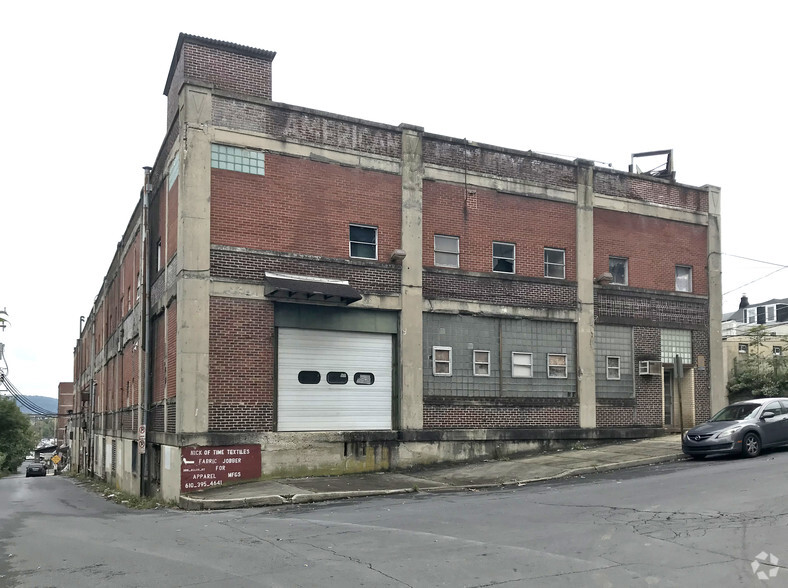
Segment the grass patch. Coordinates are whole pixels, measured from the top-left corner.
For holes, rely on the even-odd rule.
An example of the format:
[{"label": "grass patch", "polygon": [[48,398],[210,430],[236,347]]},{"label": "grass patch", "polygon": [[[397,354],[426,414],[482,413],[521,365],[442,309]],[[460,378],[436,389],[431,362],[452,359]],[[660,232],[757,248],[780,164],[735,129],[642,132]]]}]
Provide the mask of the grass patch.
[{"label": "grass patch", "polygon": [[178,508],[177,502],[173,500],[164,500],[154,497],[140,497],[114,488],[103,480],[94,478],[81,474],[66,474],[80,485],[100,495],[107,500],[132,509],[144,510],[168,508]]}]

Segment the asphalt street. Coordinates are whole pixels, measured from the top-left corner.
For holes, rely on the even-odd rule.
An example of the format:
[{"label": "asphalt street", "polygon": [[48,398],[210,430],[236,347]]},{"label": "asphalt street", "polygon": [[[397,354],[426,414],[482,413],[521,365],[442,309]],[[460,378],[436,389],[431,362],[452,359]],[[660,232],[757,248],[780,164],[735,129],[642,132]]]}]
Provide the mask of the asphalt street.
[{"label": "asphalt street", "polygon": [[788,469],[788,451],[779,450],[754,459],[721,459],[674,462],[504,489],[413,494],[229,511],[188,512],[172,509],[132,511],[97,496],[64,476],[27,479],[22,474],[0,480],[0,586],[16,587],[81,586],[327,586],[473,586],[788,586],[788,511],[783,490]]}]

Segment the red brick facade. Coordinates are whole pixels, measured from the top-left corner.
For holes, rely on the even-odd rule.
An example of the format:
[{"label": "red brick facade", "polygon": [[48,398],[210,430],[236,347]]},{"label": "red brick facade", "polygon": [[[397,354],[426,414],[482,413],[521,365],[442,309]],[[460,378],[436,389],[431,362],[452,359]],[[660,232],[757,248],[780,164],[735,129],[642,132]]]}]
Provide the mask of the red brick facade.
[{"label": "red brick facade", "polygon": [[210,360],[209,431],[271,431],[273,426],[274,386],[274,353],[273,304],[267,301],[249,301],[215,297],[211,299],[210,318]]},{"label": "red brick facade", "polygon": [[391,252],[400,246],[401,202],[401,179],[396,175],[361,170],[296,158],[266,155],[264,176],[212,169],[211,244],[262,250],[287,252],[341,259],[349,258],[349,223],[378,227],[378,259],[387,260]]},{"label": "red brick facade", "polygon": [[675,291],[675,265],[684,265],[692,267],[692,293],[706,295],[708,291],[706,268],[707,229],[703,226],[628,213],[597,209],[594,212],[594,231],[595,251],[594,274],[598,275],[609,270],[609,256],[624,257],[628,259],[629,283],[630,287],[666,291]]},{"label": "red brick facade", "polygon": [[492,241],[515,243],[515,275],[544,278],[544,251],[545,247],[565,250],[566,268],[566,281],[576,280],[576,210],[575,205],[479,189],[468,195],[464,186],[428,181],[423,184],[423,264],[425,268],[434,266],[434,235],[441,235],[459,237],[460,269],[466,271],[492,273]]}]

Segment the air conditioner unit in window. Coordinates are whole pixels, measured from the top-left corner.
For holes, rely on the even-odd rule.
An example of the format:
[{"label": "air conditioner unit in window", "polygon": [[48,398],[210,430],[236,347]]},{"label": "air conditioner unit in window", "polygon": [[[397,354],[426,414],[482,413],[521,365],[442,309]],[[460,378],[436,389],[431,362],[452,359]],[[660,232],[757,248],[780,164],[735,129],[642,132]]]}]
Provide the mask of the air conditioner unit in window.
[{"label": "air conditioner unit in window", "polygon": [[656,361],[647,360],[645,361],[639,361],[639,366],[638,375],[662,375],[662,366],[660,362]]}]

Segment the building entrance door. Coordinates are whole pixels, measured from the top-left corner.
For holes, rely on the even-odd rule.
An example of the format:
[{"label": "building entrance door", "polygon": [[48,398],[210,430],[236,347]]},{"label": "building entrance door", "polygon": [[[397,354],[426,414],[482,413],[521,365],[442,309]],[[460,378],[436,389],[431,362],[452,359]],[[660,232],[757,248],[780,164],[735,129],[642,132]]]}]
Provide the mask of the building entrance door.
[{"label": "building entrance door", "polygon": [[664,409],[664,423],[666,427],[671,428],[675,427],[674,410],[674,404],[673,400],[674,396],[674,381],[673,372],[670,370],[664,370],[663,375],[663,387]]}]

